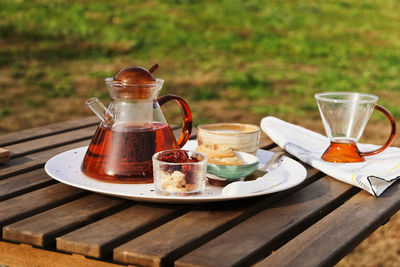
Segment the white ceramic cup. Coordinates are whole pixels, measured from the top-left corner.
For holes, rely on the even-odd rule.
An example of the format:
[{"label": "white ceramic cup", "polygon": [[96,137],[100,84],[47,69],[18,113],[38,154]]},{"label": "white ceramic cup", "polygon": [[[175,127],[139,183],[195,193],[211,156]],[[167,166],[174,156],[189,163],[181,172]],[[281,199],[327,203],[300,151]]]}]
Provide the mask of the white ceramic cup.
[{"label": "white ceramic cup", "polygon": [[255,154],[258,148],[260,139],[260,128],[256,125],[240,123],[216,123],[214,124],[202,124],[198,126],[197,136],[197,140],[199,145],[205,144],[208,145],[217,145],[223,147],[229,147],[234,150],[239,151]]}]

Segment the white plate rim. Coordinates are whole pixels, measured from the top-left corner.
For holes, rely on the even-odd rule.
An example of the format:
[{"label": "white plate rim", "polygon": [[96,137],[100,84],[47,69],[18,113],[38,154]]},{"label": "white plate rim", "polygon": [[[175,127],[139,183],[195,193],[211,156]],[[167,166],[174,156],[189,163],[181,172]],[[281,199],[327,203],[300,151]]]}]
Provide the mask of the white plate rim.
[{"label": "white plate rim", "polygon": [[[289,157],[283,156],[279,168],[285,168],[288,174],[288,179],[283,183],[267,190],[254,193],[229,196],[214,195],[221,191],[223,187],[219,187],[206,184],[205,194],[192,196],[167,196],[156,194],[153,188],[153,184],[122,184],[102,182],[88,177],[81,172],[81,163],[88,147],[84,146],[60,153],[54,156],[47,161],[45,165],[45,170],[48,175],[59,182],[75,187],[102,194],[109,195],[121,198],[145,202],[168,203],[182,203],[186,204],[193,203],[214,202],[234,200],[265,195],[282,191],[294,187],[306,180],[307,172],[303,165]],[[259,152],[272,154],[274,153],[266,150],[259,150]],[[138,193],[139,189],[147,191],[144,193]],[[148,191],[152,193],[145,193]],[[207,194],[214,194],[212,196]]]}]

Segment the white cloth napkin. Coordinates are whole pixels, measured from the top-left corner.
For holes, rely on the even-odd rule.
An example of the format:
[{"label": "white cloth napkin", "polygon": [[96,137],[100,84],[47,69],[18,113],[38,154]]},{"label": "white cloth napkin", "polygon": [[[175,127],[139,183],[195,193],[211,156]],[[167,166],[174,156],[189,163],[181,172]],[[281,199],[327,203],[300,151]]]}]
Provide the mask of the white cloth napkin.
[{"label": "white cloth napkin", "polygon": [[[365,157],[365,161],[357,163],[334,163],[326,162],[320,158],[330,143],[329,139],[325,136],[299,126],[281,120],[272,116],[263,118],[260,125],[262,130],[278,145],[289,153],[306,163],[330,176],[342,181],[359,187],[376,196],[380,196],[384,191],[388,187],[400,178],[400,149],[395,147],[390,147],[377,155]],[[370,151],[378,148],[379,146],[368,144],[356,144],[361,151]]]}]

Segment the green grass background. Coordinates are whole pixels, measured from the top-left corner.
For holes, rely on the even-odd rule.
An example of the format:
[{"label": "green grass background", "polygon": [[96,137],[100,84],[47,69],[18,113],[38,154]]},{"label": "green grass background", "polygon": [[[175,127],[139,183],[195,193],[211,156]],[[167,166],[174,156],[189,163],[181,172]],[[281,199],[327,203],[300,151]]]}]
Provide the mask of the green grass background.
[{"label": "green grass background", "polygon": [[[251,116],[260,118],[269,114],[287,119],[320,119],[313,95],[322,91],[354,91],[374,93],[380,97],[379,103],[387,107],[400,120],[400,2],[387,0],[377,1],[274,1],[240,0],[206,1],[185,0],[149,1],[92,1],[0,0],[0,133],[90,114],[83,100],[94,95],[106,101],[109,97],[103,79],[114,75],[120,69],[127,66],[140,66],[148,68],[156,62],[162,66],[156,75],[166,80],[163,93],[177,93],[187,100],[192,107],[196,124],[215,120],[206,111],[205,102],[219,103],[228,113],[233,110],[242,112],[242,121]],[[384,120],[380,115],[375,120]]]}]

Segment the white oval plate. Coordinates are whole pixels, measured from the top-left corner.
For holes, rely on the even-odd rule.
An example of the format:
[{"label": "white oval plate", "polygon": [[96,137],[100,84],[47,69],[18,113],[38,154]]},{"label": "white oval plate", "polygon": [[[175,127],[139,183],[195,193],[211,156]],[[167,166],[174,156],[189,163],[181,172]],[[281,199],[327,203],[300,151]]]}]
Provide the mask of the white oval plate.
[{"label": "white oval plate", "polygon": [[[149,202],[170,203],[191,203],[214,202],[239,199],[269,194],[285,190],[293,187],[299,184],[305,180],[307,172],[301,164],[290,158],[283,156],[279,168],[284,168],[287,178],[285,182],[267,190],[255,193],[229,196],[221,196],[222,187],[213,186],[206,183],[205,191],[202,195],[188,196],[165,196],[157,194],[154,190],[154,184],[119,184],[102,182],[88,177],[82,173],[81,168],[82,161],[88,147],[86,146],[64,152],[57,155],[48,160],[45,166],[46,172],[53,178],[58,181],[68,185],[98,193],[114,196],[126,199]],[[264,150],[257,150],[257,156],[260,160],[260,166],[263,166],[271,157],[274,153]]]}]

